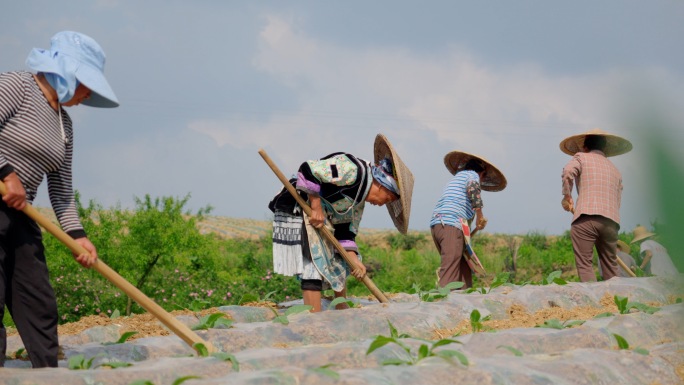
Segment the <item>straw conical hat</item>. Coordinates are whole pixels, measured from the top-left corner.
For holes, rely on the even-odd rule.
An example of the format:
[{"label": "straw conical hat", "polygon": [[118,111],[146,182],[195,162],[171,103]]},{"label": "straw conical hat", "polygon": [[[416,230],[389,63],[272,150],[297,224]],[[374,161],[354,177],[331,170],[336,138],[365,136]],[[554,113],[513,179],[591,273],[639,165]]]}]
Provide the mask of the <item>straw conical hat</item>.
[{"label": "straw conical hat", "polygon": [[650,232],[643,226],[638,226],[633,230],[634,236],[633,240],[629,243],[634,243],[653,236],[656,234]]},{"label": "straw conical hat", "polygon": [[460,151],[451,151],[445,155],[444,162],[447,168],[452,175],[454,175],[458,172],[463,170],[465,166],[470,159],[477,159],[484,163],[486,172],[484,177],[480,182],[481,189],[492,192],[501,191],[506,187],[507,181],[502,172],[495,166],[485,158],[472,154]]},{"label": "straw conical hat", "polygon": [[631,250],[630,251],[630,247],[628,244],[621,240],[618,240],[617,243],[617,248],[622,251],[629,254]]},{"label": "straw conical hat", "polygon": [[630,141],[617,135],[611,134],[600,129],[596,128],[584,133],[568,137],[560,143],[560,150],[569,155],[573,155],[578,152],[582,151],[586,136],[591,135],[598,135],[606,137],[606,146],[604,152],[605,156],[608,157],[620,155],[631,151],[632,145]]},{"label": "straw conical hat", "polygon": [[400,195],[400,199],[386,205],[390,216],[396,228],[403,234],[407,234],[411,205],[412,193],[414,182],[414,178],[412,173],[399,157],[389,141],[384,135],[378,134],[375,139],[374,146],[374,161],[377,163],[386,157],[391,159],[394,169],[395,176],[398,186]]}]

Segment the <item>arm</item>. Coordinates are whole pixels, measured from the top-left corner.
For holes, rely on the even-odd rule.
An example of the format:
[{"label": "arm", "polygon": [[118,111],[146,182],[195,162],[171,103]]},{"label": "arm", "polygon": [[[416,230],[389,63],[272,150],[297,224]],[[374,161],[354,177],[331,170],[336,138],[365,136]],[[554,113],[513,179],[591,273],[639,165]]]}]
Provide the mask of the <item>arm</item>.
[{"label": "arm", "polygon": [[581,172],[581,164],[579,155],[577,153],[565,166],[562,173],[562,193],[563,197],[561,204],[565,211],[574,212],[574,202],[571,194],[574,182],[579,176]]},{"label": "arm", "polygon": [[483,206],[483,202],[481,198],[481,187],[479,182],[475,180],[470,180],[466,185],[466,194],[476,214],[476,229],[480,230],[484,229],[487,223],[487,220],[482,211]]},{"label": "arm", "polygon": [[[5,124],[15,115],[23,103],[24,94],[21,86],[21,82],[15,75],[7,74],[0,74],[0,131],[4,129]],[[8,206],[18,210],[23,210],[26,204],[26,192],[22,183],[14,168],[0,150],[0,178],[6,185],[7,192],[2,199]]]},{"label": "arm", "polygon": [[646,250],[642,253],[643,259],[641,265],[640,264],[640,269],[644,269],[650,261],[653,255],[651,251],[650,250]]},{"label": "arm", "polygon": [[79,218],[72,183],[72,173],[71,169],[73,150],[73,133],[70,122],[64,126],[68,137],[65,153],[65,159],[60,169],[56,171],[47,174],[48,190],[49,197],[54,211],[63,230],[85,249],[89,252],[86,254],[73,254],[76,261],[85,267],[91,267],[98,257],[96,248],[87,237]]}]

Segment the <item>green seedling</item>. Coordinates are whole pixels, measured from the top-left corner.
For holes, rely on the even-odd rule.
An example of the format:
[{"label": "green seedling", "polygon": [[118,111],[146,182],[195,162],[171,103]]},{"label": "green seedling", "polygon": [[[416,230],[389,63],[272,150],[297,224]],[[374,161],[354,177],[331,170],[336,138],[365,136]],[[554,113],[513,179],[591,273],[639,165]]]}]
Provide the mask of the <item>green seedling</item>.
[{"label": "green seedling", "polygon": [[115,369],[124,367],[128,367],[132,366],[132,364],[127,362],[117,361],[112,361],[110,362],[106,362],[99,365],[99,367],[108,367],[112,369]]},{"label": "green seedling", "polygon": [[346,303],[349,308],[353,308],[360,307],[356,303],[350,300],[343,297],[337,297],[329,304],[328,309],[329,310],[335,309],[336,306],[343,303]]},{"label": "green seedling", "polygon": [[657,307],[653,307],[642,303],[636,302],[629,302],[628,298],[615,295],[613,300],[618,308],[620,314],[628,314],[632,308],[648,314],[652,314],[658,311],[660,309]]},{"label": "green seedling", "polygon": [[479,292],[481,294],[486,294],[490,293],[492,289],[499,287],[508,283],[510,276],[510,272],[501,272],[496,275],[493,281],[488,288],[482,287],[477,288],[473,287],[467,289],[466,292],[467,293]]},{"label": "green seedling", "polygon": [[594,315],[594,319],[596,319],[608,317],[614,316],[615,315],[611,312],[603,312],[605,313],[601,313],[595,316]]},{"label": "green seedling", "polygon": [[327,365],[319,366],[321,367],[311,369],[311,371],[319,373],[327,376],[333,379],[334,380],[339,380],[340,374],[329,367],[334,366],[334,364],[325,364]]},{"label": "green seedling", "polygon": [[102,356],[102,354],[99,354],[90,358],[91,359],[85,359],[85,356],[82,354],[76,354],[78,355],[71,356],[68,360],[68,368],[72,370],[86,370],[92,368],[93,362],[96,358]]},{"label": "green seedling", "polygon": [[273,320],[274,323],[280,323],[284,325],[288,325],[289,321],[288,316],[299,313],[311,310],[313,306],[309,305],[295,305],[290,307],[285,311],[283,315],[277,315]]},{"label": "green seedling", "polygon": [[28,360],[28,354],[25,348],[23,347],[21,348],[19,348],[14,354],[15,359],[22,360]]},{"label": "green seedling", "polygon": [[504,348],[508,350],[516,356],[519,357],[523,356],[523,353],[519,350],[511,346],[505,345],[500,345],[496,347],[499,348]]},{"label": "green seedling", "polygon": [[196,351],[199,357],[207,357],[209,356],[209,352],[207,346],[200,342],[196,342],[192,346]]},{"label": "green seedling", "polygon": [[229,319],[222,313],[214,313],[200,318],[199,324],[192,327],[192,330],[206,330],[212,328],[216,328],[224,326],[228,328],[232,325],[233,321]]},{"label": "green seedling", "polygon": [[115,342],[105,342],[101,344],[105,345],[109,345],[120,344],[124,343],[130,338],[139,332],[135,331],[130,331],[122,334],[119,339]]},{"label": "green seedling", "polygon": [[121,312],[117,309],[115,309],[112,313],[109,318],[111,319],[115,319],[121,316],[120,313]]},{"label": "green seedling", "polygon": [[458,289],[464,286],[464,282],[450,282],[444,287],[440,287],[432,289],[428,291],[422,291],[419,285],[415,284],[413,286],[414,292],[417,294],[421,301],[428,302],[433,302],[438,299],[446,298],[452,291]]},{"label": "green seedling", "polygon": [[422,360],[429,357],[439,357],[451,363],[452,363],[455,356],[463,366],[468,366],[468,361],[466,356],[461,352],[454,350],[442,350],[436,351],[435,349],[439,347],[454,343],[461,343],[460,341],[449,339],[441,339],[430,344],[429,341],[419,346],[417,353],[412,351],[411,347],[401,341],[408,336],[404,334],[399,334],[388,320],[390,328],[390,337],[379,335],[372,341],[366,353],[368,355],[379,348],[392,342],[402,348],[405,353],[405,359],[397,358],[384,361],[382,365],[416,365]]},{"label": "green seedling", "polygon": [[551,272],[547,277],[542,280],[541,284],[544,285],[548,285],[552,283],[554,283],[558,285],[566,285],[567,283],[568,282],[561,278],[562,271],[561,270],[557,270],[552,272]]},{"label": "green seedling", "polygon": [[[618,345],[618,349],[623,350],[627,350],[630,346],[626,339],[620,335],[613,333],[613,337],[615,338]],[[643,348],[639,347],[633,349],[634,352],[639,354],[646,355],[650,355],[649,351]]]},{"label": "green seedling", "polygon": [[228,353],[222,352],[216,352],[211,355],[211,356],[221,360],[224,361],[228,361],[232,363],[232,367],[233,371],[238,372],[239,372],[239,363],[234,355]]},{"label": "green seedling", "polygon": [[559,329],[570,328],[574,326],[582,325],[586,321],[582,320],[570,320],[563,322],[558,321],[560,320],[554,319],[550,319],[543,322],[545,323],[535,326],[542,328],[548,328]]},{"label": "green seedling", "polygon": [[475,309],[471,312],[470,317],[471,325],[473,333],[479,332],[483,330],[484,326],[483,322],[489,320],[492,316],[488,315],[483,318],[480,313],[479,310]]},{"label": "green seedling", "polygon": [[[172,385],[179,385],[185,382],[186,381],[193,379],[200,379],[203,377],[191,375],[189,376],[180,377],[176,379],[175,379]],[[155,385],[154,383],[149,380],[148,380],[140,379],[142,380],[137,380],[130,383],[129,385]]]}]

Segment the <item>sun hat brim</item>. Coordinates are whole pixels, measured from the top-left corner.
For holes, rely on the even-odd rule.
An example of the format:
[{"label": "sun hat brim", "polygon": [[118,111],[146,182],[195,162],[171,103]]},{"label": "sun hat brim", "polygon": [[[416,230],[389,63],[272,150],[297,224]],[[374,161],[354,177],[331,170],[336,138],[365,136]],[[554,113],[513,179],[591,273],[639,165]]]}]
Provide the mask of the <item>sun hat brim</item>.
[{"label": "sun hat brim", "polygon": [[621,240],[618,240],[617,243],[617,248],[622,251],[629,254],[630,252],[630,247],[628,244]]},{"label": "sun hat brim", "polygon": [[634,237],[630,243],[631,244],[635,243],[648,238],[655,236],[657,234],[647,231],[645,227],[641,226],[639,226],[632,232],[634,233]]},{"label": "sun hat brim", "polygon": [[486,191],[495,192],[503,190],[507,185],[507,181],[504,175],[499,169],[486,159],[480,156],[460,151],[451,151],[445,155],[444,162],[446,167],[453,176],[458,172],[463,170],[467,162],[471,159],[477,159],[484,163],[486,172],[484,177],[480,182],[481,189]]},{"label": "sun hat brim", "polygon": [[[105,57],[100,47],[91,37],[75,32],[66,31],[57,34],[53,37],[50,50],[33,48],[26,60],[26,65],[32,70],[38,73],[50,73],[55,74],[65,79],[70,83],[76,80],[90,89],[91,96],[80,103],[84,105],[103,108],[111,108],[119,106],[118,100],[106,79],[103,72]],[[76,48],[70,45],[76,38],[82,48]]]},{"label": "sun hat brim", "polygon": [[395,177],[399,188],[400,198],[393,202],[386,204],[390,216],[397,230],[403,234],[407,234],[411,207],[412,192],[414,184],[414,176],[398,155],[392,145],[384,135],[378,134],[375,139],[374,144],[374,161],[376,163],[385,158],[390,158],[394,167]]},{"label": "sun hat brim", "polygon": [[632,145],[630,141],[617,135],[611,134],[597,128],[581,134],[570,136],[563,140],[560,144],[561,151],[569,155],[574,155],[578,152],[582,151],[586,137],[589,135],[596,135],[606,137],[606,146],[603,152],[607,158],[608,157],[624,154],[632,150]]}]

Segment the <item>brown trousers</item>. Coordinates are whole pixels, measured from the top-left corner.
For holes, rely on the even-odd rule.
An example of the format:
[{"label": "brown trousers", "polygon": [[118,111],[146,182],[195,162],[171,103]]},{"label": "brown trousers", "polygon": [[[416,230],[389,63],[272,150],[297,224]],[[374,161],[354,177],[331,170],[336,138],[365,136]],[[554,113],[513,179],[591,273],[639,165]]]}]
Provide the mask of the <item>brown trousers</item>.
[{"label": "brown trousers", "polygon": [[571,230],[571,236],[575,258],[576,265],[580,281],[585,282],[596,281],[596,276],[593,267],[593,248],[596,247],[602,269],[603,279],[607,280],[617,275],[618,269],[616,256],[619,225],[610,219],[597,215],[582,215],[572,223]]},{"label": "brown trousers", "polygon": [[463,234],[461,230],[455,227],[447,225],[438,224],[431,227],[431,233],[436,247],[441,257],[441,263],[439,271],[439,286],[442,287],[453,281],[464,282],[463,289],[472,287],[472,272],[463,255],[465,243]]}]

